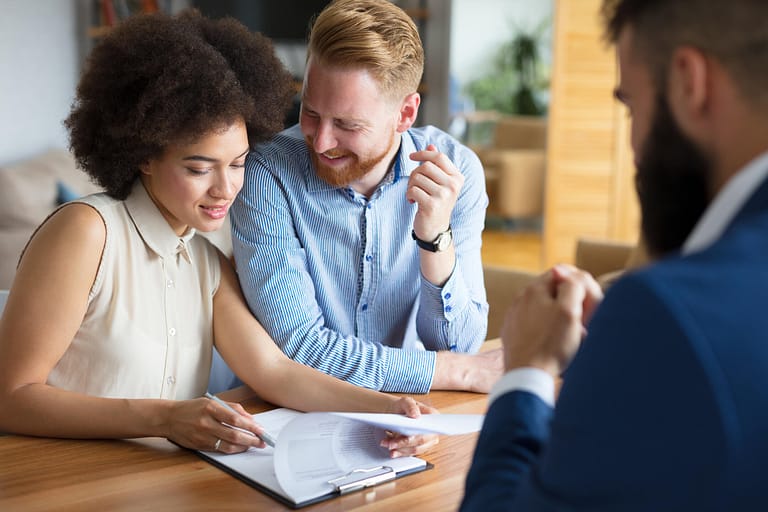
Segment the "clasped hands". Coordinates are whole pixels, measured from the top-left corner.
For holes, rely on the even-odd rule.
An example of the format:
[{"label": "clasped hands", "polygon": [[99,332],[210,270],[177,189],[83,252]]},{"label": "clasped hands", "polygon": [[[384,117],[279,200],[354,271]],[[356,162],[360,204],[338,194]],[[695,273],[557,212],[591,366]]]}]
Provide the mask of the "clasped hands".
[{"label": "clasped hands", "polygon": [[504,348],[504,359],[506,371],[523,367],[533,367],[546,371],[555,378],[559,377],[571,361],[584,338],[589,320],[604,296],[600,286],[590,274],[569,265],[557,265],[540,276],[521,292],[507,311],[501,337]]}]

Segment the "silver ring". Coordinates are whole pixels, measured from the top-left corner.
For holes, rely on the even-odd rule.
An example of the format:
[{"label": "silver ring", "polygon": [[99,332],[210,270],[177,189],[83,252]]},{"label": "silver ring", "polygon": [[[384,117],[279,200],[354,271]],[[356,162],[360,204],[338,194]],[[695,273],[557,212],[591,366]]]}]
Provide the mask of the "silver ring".
[{"label": "silver ring", "polygon": [[220,441],[222,440],[217,438],[216,442],[214,445],[214,451],[219,451],[220,446],[222,441]]}]

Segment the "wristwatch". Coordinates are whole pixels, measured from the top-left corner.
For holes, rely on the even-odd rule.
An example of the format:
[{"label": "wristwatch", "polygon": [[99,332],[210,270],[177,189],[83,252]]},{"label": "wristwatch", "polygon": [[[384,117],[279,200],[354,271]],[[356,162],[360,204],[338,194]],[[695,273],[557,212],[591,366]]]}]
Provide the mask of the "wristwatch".
[{"label": "wristwatch", "polygon": [[452,243],[452,231],[450,225],[447,230],[440,233],[437,236],[434,240],[430,242],[424,241],[418,238],[412,229],[412,237],[420,248],[432,252],[441,252],[446,250]]}]

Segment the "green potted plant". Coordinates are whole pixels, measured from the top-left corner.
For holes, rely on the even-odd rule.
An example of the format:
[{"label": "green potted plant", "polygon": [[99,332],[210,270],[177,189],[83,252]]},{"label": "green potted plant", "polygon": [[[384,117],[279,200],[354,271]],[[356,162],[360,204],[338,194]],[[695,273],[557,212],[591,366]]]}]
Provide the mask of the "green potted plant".
[{"label": "green potted plant", "polygon": [[546,18],[532,29],[514,28],[512,38],[500,47],[494,59],[494,67],[492,72],[486,76],[468,83],[467,92],[474,102],[476,110],[492,110],[511,115],[531,115],[540,116],[546,114],[547,107],[540,94],[549,87],[548,72],[541,60],[541,48],[550,26],[550,20]]}]

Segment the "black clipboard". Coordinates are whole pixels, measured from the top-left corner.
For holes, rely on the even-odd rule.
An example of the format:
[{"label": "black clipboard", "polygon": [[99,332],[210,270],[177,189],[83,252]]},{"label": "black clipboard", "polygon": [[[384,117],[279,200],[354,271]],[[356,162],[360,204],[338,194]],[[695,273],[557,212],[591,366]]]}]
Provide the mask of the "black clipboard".
[{"label": "black clipboard", "polygon": [[336,488],[329,493],[301,502],[296,502],[289,497],[277,492],[270,488],[211,457],[203,451],[193,450],[200,457],[216,467],[283,504],[293,509],[299,509],[314,504],[359,491],[409,475],[431,469],[435,466],[427,461],[424,466],[398,471],[386,466],[378,466],[371,468],[364,468],[353,470],[346,474],[328,481]]}]

